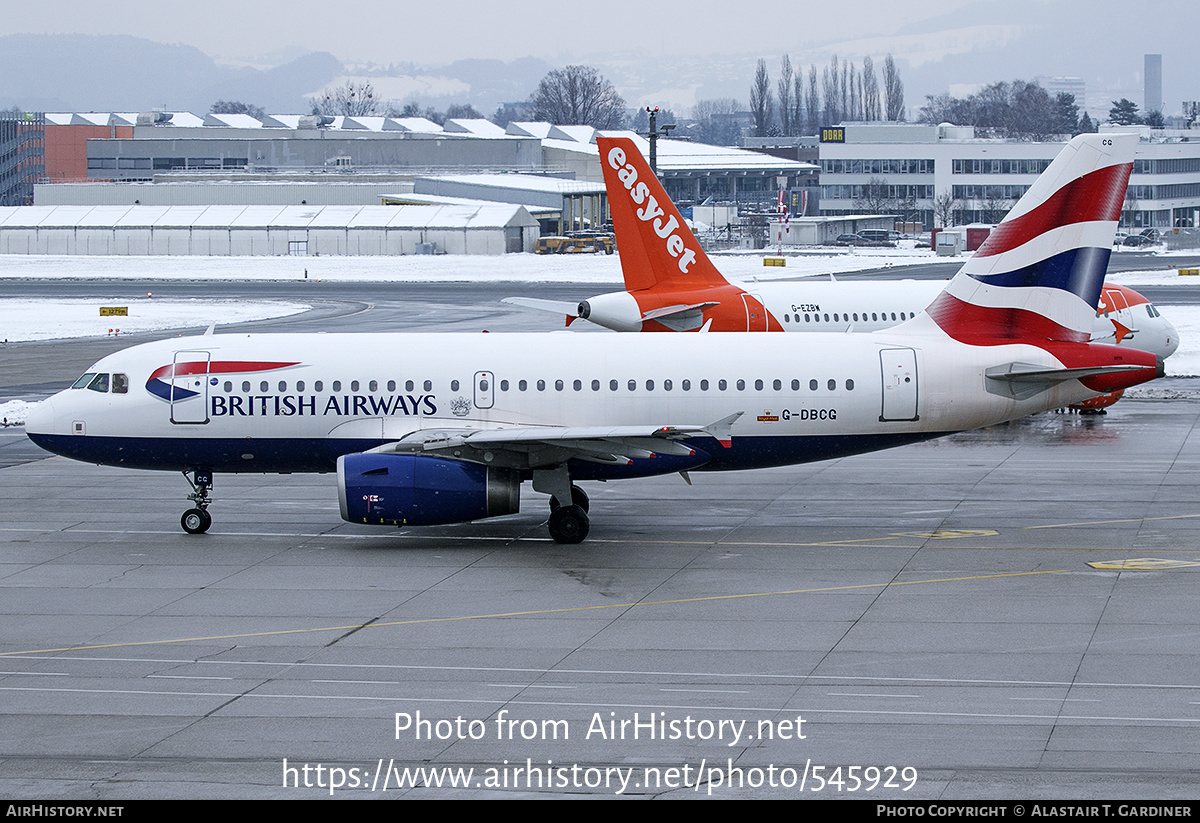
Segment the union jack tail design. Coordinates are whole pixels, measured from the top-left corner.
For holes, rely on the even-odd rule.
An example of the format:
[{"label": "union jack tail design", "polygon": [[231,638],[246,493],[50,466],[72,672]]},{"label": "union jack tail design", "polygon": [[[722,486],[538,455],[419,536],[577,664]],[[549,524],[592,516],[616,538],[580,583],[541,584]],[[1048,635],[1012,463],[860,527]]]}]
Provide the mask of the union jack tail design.
[{"label": "union jack tail design", "polygon": [[927,310],[928,316],[948,335],[963,342],[985,345],[1025,341],[1088,342],[1132,165],[1138,137],[1131,134],[1086,134],[1072,139]]}]

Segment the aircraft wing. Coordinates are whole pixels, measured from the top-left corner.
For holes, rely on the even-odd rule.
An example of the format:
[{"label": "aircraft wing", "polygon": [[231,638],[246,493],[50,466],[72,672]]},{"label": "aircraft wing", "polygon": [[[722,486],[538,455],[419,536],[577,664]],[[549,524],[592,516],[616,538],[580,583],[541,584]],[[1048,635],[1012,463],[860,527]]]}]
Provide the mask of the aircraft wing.
[{"label": "aircraft wing", "polygon": [[631,464],[634,459],[651,459],[658,456],[695,457],[696,451],[678,440],[706,436],[716,439],[725,449],[731,445],[731,426],[743,413],[739,412],[707,425],[620,426],[572,427],[546,426],[520,426],[480,429],[422,429],[371,450],[372,453],[417,453],[515,468],[532,469],[562,464],[571,459],[608,464]]}]

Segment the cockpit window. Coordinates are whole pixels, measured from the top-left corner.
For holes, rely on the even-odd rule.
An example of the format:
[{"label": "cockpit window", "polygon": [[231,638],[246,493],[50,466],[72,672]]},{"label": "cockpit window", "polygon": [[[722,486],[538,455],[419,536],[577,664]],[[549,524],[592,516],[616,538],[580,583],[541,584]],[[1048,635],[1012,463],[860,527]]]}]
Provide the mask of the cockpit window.
[{"label": "cockpit window", "polygon": [[127,375],[123,373],[113,373],[112,378],[111,390],[115,394],[123,394],[128,392],[129,381]]},{"label": "cockpit window", "polygon": [[74,389],[79,389],[87,387],[95,376],[95,373],[85,373],[70,387]]},{"label": "cockpit window", "polygon": [[103,393],[107,393],[109,390],[110,375],[106,373],[102,373],[96,375],[87,387],[90,390]]}]

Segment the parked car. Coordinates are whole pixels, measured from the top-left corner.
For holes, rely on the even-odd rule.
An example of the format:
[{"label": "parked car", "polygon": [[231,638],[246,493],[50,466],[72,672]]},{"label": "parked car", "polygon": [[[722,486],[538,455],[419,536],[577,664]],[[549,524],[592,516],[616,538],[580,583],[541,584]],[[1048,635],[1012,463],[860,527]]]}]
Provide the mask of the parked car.
[{"label": "parked car", "polygon": [[1154,241],[1143,235],[1129,235],[1123,240],[1122,245],[1126,247],[1138,248],[1153,245]]},{"label": "parked car", "polygon": [[852,233],[839,235],[835,241],[835,244],[840,245],[866,245],[869,241],[861,235]]}]

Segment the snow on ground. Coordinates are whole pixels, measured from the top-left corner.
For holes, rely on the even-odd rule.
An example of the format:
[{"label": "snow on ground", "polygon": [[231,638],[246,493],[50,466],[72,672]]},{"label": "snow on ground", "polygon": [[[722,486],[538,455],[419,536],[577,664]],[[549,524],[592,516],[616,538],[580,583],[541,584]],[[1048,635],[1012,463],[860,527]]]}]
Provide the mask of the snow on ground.
[{"label": "snow on ground", "polygon": [[[0,256],[0,278],[106,280],[300,280],[307,279],[364,282],[529,282],[621,284],[620,255],[552,255],[510,254],[497,256],[450,255],[379,257],[114,257],[15,255]],[[723,274],[734,279],[776,279],[916,264],[932,260],[932,253],[924,250],[874,249],[870,252],[829,251],[813,254],[788,254],[786,267],[764,267],[762,261],[765,252],[713,256],[714,263]]]},{"label": "snow on ground", "polygon": [[1168,377],[1200,377],[1200,306],[1161,305],[1155,304],[1164,317],[1174,326],[1180,337],[1179,349],[1164,363]]},{"label": "snow on ground", "polygon": [[[43,300],[0,299],[0,339],[7,342],[44,340],[150,332],[166,329],[204,327],[217,323],[224,325],[292,315],[310,309],[308,305],[294,302],[276,301],[251,302],[228,300],[159,300],[148,298],[114,297],[110,299],[63,299],[49,303]],[[129,316],[99,316],[101,306],[128,308]]]},{"label": "snow on ground", "polygon": [[28,411],[31,410],[36,403],[19,400],[15,400],[2,403],[0,403],[0,426],[6,427],[10,426],[23,425],[25,421]]}]

